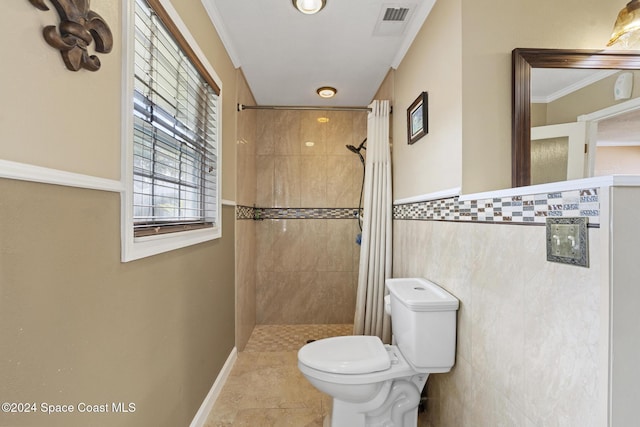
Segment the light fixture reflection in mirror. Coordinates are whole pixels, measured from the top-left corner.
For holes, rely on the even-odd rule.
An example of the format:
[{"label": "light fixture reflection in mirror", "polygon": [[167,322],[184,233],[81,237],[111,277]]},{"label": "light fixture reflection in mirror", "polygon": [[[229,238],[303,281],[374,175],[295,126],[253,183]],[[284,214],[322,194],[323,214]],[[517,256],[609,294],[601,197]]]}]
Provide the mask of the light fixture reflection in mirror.
[{"label": "light fixture reflection in mirror", "polygon": [[566,68],[622,70],[640,69],[640,52],[632,51],[615,51],[540,49],[519,48],[512,51],[512,186],[517,187],[531,185],[531,76],[532,68]]}]

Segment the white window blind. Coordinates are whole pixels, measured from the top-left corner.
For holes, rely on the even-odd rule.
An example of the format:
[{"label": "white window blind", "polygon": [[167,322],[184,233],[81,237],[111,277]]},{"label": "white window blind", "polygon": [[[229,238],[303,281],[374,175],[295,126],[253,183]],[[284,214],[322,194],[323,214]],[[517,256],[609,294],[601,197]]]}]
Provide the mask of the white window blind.
[{"label": "white window blind", "polygon": [[136,237],[206,227],[216,227],[218,219],[218,116],[218,103],[219,91],[210,76],[202,76],[201,68],[195,65],[180,39],[170,32],[146,0],[136,0],[135,15],[134,95],[133,104],[133,206],[134,232]]}]

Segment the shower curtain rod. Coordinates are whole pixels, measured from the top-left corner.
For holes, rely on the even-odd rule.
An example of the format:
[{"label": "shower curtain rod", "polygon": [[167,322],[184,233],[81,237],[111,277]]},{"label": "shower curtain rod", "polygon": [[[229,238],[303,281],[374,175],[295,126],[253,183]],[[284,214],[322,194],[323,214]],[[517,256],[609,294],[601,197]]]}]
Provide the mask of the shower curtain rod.
[{"label": "shower curtain rod", "polygon": [[252,109],[259,109],[282,110],[322,110],[345,111],[365,111],[370,112],[372,108],[366,107],[331,107],[309,106],[279,106],[271,105],[255,106],[239,104],[237,106],[237,111],[241,112],[240,111]]}]

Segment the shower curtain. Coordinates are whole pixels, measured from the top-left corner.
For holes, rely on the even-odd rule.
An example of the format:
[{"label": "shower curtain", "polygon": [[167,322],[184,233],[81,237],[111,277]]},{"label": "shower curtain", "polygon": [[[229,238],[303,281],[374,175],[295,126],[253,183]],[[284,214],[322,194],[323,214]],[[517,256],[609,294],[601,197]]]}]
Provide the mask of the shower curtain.
[{"label": "shower curtain", "polygon": [[369,107],[373,110],[368,114],[365,182],[364,186],[363,221],[358,283],[354,324],[354,334],[379,336],[385,343],[389,343],[391,338],[390,319],[384,312],[385,279],[391,277],[392,219],[391,170],[389,140],[389,120],[390,106],[387,100],[375,100]]}]

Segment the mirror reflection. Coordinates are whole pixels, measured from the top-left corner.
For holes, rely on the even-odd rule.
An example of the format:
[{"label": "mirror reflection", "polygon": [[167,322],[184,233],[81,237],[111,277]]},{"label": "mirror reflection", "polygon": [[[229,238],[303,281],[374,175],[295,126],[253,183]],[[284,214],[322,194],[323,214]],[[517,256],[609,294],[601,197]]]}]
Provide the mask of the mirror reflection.
[{"label": "mirror reflection", "polygon": [[605,51],[519,48],[513,51],[512,177],[514,187],[603,175],[640,173],[640,53],[636,51]]},{"label": "mirror reflection", "polygon": [[[640,111],[634,100],[640,96],[640,71],[575,69],[533,68],[531,74],[531,184],[537,184],[613,174],[640,174]],[[603,111],[607,118],[589,119],[585,116]],[[607,109],[617,105],[622,107],[608,115]]]}]

